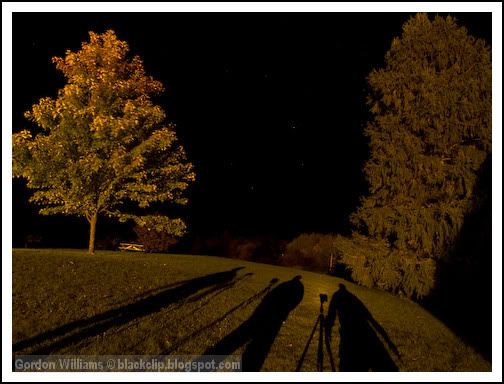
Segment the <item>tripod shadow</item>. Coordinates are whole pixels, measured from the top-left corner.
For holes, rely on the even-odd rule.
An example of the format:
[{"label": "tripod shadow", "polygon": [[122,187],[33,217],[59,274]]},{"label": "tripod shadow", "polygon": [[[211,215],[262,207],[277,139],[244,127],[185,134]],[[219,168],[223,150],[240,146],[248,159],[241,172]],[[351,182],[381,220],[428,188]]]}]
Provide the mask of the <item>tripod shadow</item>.
[{"label": "tripod shadow", "polygon": [[249,342],[242,356],[242,367],[243,371],[258,371],[260,370],[279,331],[283,323],[287,318],[290,312],[301,302],[304,295],[304,287],[300,280],[301,276],[298,275],[291,280],[283,283],[279,285],[268,293],[257,307],[251,317],[216,344],[205,351],[203,355],[220,355],[220,357],[215,356],[216,360],[222,360],[243,345]]},{"label": "tripod shadow", "polygon": [[296,370],[298,373],[302,367],[309,347],[311,343],[317,328],[319,328],[319,336],[317,352],[317,371],[323,371],[324,349],[324,345],[326,349],[329,357],[332,371],[336,371],[330,341],[330,339],[324,331],[326,328],[326,318],[324,314],[324,310],[323,305],[327,300],[327,294],[320,294],[320,311],[312,331],[297,365]]},{"label": "tripod shadow", "polygon": [[399,352],[381,325],[375,320],[370,312],[359,299],[348,291],[344,284],[339,284],[339,290],[334,293],[329,306],[326,325],[326,339],[331,340],[332,329],[338,316],[340,325],[339,366],[340,371],[356,372],[379,371],[387,372],[398,371],[398,368],[390,356],[387,350],[378,337],[379,334],[391,350],[399,357]]},{"label": "tripod shadow", "polygon": [[27,339],[18,342],[13,345],[13,353],[28,348],[39,346],[30,354],[41,355],[46,355],[70,345],[75,344],[83,340],[100,334],[111,328],[123,325],[131,321],[159,311],[173,303],[183,300],[203,289],[215,286],[222,286],[234,280],[238,271],[245,267],[239,267],[228,271],[216,273],[200,277],[169,285],[164,289],[157,293],[118,308],[112,309],[91,317],[71,322],[62,326]]}]

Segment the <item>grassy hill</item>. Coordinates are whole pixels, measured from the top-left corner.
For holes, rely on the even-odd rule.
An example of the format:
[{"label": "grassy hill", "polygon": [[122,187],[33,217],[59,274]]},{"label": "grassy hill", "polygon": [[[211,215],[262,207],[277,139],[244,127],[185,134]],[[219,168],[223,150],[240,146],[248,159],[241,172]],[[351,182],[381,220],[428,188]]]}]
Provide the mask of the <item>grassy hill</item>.
[{"label": "grassy hill", "polygon": [[[417,304],[380,291],[364,288],[334,277],[287,268],[216,257],[163,254],[126,253],[102,251],[91,257],[83,250],[37,249],[14,249],[13,254],[13,349],[16,354],[173,354],[191,355],[204,353],[223,354],[227,353],[242,354],[250,367],[270,371],[294,371],[300,360],[318,315],[320,304],[319,294],[327,293],[329,301],[323,305],[325,310],[337,308],[330,344],[336,368],[377,369],[390,367],[405,371],[489,371],[490,364],[468,347],[437,319]],[[317,353],[318,331],[306,351],[301,371],[317,371]],[[324,370],[330,370],[329,356],[324,349]]]}]

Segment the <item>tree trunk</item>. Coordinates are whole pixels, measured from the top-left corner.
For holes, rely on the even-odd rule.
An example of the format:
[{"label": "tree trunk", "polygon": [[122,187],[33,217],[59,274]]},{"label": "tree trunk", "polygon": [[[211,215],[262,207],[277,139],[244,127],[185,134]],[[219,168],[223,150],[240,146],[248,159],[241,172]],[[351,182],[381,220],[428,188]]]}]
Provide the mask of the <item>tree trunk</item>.
[{"label": "tree trunk", "polygon": [[89,253],[90,255],[94,255],[95,241],[96,225],[97,221],[97,213],[94,213],[89,220],[90,225],[90,229],[89,248]]}]

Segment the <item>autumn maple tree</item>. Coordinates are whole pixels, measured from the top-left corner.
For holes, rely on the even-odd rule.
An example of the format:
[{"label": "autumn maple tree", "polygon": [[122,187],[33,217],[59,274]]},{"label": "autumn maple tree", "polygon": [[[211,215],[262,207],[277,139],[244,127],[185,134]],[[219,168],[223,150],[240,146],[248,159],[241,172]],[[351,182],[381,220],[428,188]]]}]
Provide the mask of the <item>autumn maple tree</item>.
[{"label": "autumn maple tree", "polygon": [[[53,57],[53,62],[64,75],[67,83],[58,93],[56,98],[44,97],[24,115],[39,127],[36,134],[26,130],[13,134],[13,176],[26,179],[28,188],[35,190],[29,201],[41,206],[40,213],[44,215],[60,214],[84,217],[90,223],[89,253],[93,254],[97,220],[101,214],[123,222],[133,220],[138,225],[179,236],[185,232],[186,227],[182,219],[147,213],[150,205],[156,203],[187,204],[184,193],[195,178],[192,164],[188,161],[184,150],[177,140],[173,124],[167,123],[164,110],[151,99],[163,91],[163,85],[146,74],[140,57],[130,55],[128,44],[118,39],[112,30],[101,34],[89,32],[90,42],[85,42],[77,52],[67,51],[64,57]],[[133,210],[132,205],[141,208]]]}]

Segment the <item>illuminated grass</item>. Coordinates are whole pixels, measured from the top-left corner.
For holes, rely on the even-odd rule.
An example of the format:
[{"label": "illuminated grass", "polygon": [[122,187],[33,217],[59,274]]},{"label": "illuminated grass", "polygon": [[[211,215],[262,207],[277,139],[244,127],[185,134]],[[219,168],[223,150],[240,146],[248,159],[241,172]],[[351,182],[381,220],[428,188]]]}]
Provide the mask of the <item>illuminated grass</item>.
[{"label": "illuminated grass", "polygon": [[[216,257],[160,254],[127,253],[100,251],[94,256],[88,256],[84,250],[16,249],[13,253],[13,341],[15,354],[36,353],[42,351],[60,354],[200,354],[223,338],[250,317],[264,295],[247,302],[247,299],[262,291],[274,277],[280,280],[275,286],[301,273],[304,287],[304,299],[289,315],[276,336],[262,368],[269,371],[293,371],[303,351],[319,311],[319,293],[327,293],[331,297],[341,283],[365,305],[374,318],[385,330],[401,354],[401,359],[390,353],[400,371],[486,371],[491,369],[490,364],[463,343],[437,319],[415,303],[395,297],[381,291],[363,288],[334,277],[287,268]],[[165,303],[156,299],[154,307],[152,298],[168,297],[164,292],[174,292],[173,283],[230,270],[238,267],[245,267],[236,272],[236,278],[214,286],[210,286],[172,298]],[[316,370],[318,333],[308,349],[302,370]],[[338,367],[339,334],[337,324],[332,335],[332,350]],[[63,330],[38,339],[32,338],[65,325]],[[323,358],[325,371],[330,369],[327,355]],[[112,321],[105,320],[99,314],[109,314]],[[157,310],[142,310],[149,305]],[[245,345],[234,353],[242,353]],[[231,313],[220,320],[227,311]],[[81,335],[73,338],[67,334]]]}]

